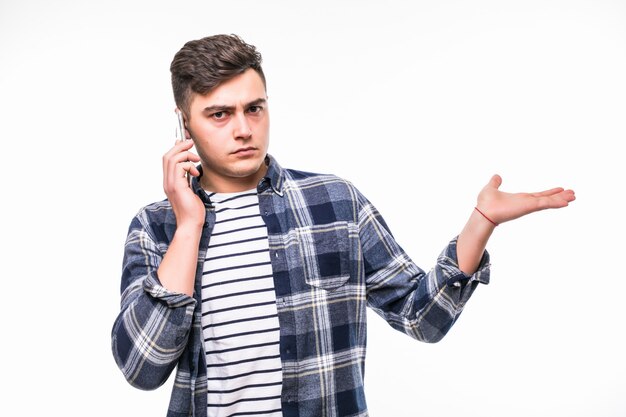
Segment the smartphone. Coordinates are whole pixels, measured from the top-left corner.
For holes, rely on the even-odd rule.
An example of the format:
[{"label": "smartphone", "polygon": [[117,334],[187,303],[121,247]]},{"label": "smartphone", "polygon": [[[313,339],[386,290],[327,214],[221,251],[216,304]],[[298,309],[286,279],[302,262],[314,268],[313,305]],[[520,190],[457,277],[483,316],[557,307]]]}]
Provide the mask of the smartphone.
[{"label": "smartphone", "polygon": [[185,132],[184,122],[182,114],[183,113],[179,110],[177,108],[175,112],[177,116],[176,138],[176,139],[182,141],[186,139]]},{"label": "smartphone", "polygon": [[[176,109],[175,112],[177,116],[176,137],[177,140],[182,140],[180,141],[188,140],[186,137],[185,133],[185,129],[183,117],[182,112],[178,109]],[[188,183],[191,187],[191,176],[188,171],[185,175]]]}]

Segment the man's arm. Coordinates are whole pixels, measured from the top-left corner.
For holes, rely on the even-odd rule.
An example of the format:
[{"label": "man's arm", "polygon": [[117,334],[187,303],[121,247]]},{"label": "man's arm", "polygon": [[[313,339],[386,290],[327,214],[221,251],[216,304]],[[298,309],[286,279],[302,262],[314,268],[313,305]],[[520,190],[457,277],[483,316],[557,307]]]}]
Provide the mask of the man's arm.
[{"label": "man's arm", "polygon": [[[135,217],[130,226],[125,248],[122,279],[121,311],[112,329],[112,348],[115,360],[130,384],[142,389],[155,389],[166,381],[187,344],[196,302],[192,297],[195,279],[199,246],[205,215],[204,203],[190,190],[185,174],[200,175],[192,162],[200,159],[189,151],[192,141],[178,141],[163,157],[163,179],[164,189],[176,217],[176,230],[171,242],[158,242],[152,230],[154,218],[171,208],[165,202],[146,208]],[[168,243],[167,250],[163,253],[163,245]]]},{"label": "man's arm", "polygon": [[[363,261],[368,305],[388,322],[390,326],[420,341],[431,343],[441,340],[453,325],[479,283],[489,283],[489,255],[485,252],[474,274],[468,276],[459,269],[457,261],[456,238],[451,241],[440,254],[434,267],[427,272],[417,266],[395,240],[381,215],[371,203],[357,192],[359,203],[358,219],[359,235]],[[414,235],[419,237],[419,231],[415,230]]]},{"label": "man's arm", "polygon": [[459,237],[451,241],[438,257],[436,265],[427,273],[415,265],[394,239],[380,214],[363,196],[359,194],[359,231],[365,267],[365,277],[367,286],[368,304],[394,328],[422,341],[437,342],[446,334],[461,313],[466,303],[479,283],[489,283],[489,256],[485,249],[488,240],[495,226],[491,221],[495,223],[505,222],[542,209],[563,207],[575,199],[573,191],[557,188],[538,193],[525,193],[511,194],[498,191],[501,181],[500,176],[494,176],[479,194],[477,207],[483,214],[475,210]]},{"label": "man's arm", "polygon": [[477,201],[477,205],[459,236],[457,243],[457,255],[459,268],[468,275],[472,275],[477,268],[485,250],[488,241],[496,225],[509,221],[540,210],[565,207],[576,198],[573,191],[560,188],[555,188],[541,192],[533,193],[506,193],[499,190],[502,180],[500,176],[494,175],[489,182],[480,192]]},{"label": "man's arm", "polygon": [[198,156],[188,151],[193,145],[192,140],[176,141],[175,146],[163,156],[163,187],[175,213],[177,224],[174,237],[158,269],[159,281],[170,291],[193,295],[199,245],[206,214],[206,210],[202,201],[193,192],[188,184],[187,175],[199,176],[199,172],[193,163],[200,160]]}]

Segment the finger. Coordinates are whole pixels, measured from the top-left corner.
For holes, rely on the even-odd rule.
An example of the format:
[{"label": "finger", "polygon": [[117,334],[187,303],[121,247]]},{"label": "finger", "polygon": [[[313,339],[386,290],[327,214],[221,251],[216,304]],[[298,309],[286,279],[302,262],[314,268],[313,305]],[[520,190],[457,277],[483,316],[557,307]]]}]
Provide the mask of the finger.
[{"label": "finger", "polygon": [[[170,162],[178,155],[183,154],[187,155],[186,159],[198,162],[200,161],[199,157],[195,154],[189,151],[193,145],[193,141],[183,141],[177,140],[175,144],[167,153],[163,155],[163,168],[164,172],[169,171]],[[174,160],[175,163],[179,162],[182,159],[177,159],[179,160]]]},{"label": "finger", "polygon": [[189,174],[193,176],[199,176],[200,174],[194,163],[190,161],[185,161],[177,164],[176,165],[176,169],[177,177],[180,178],[185,178],[187,174]]},{"label": "finger", "polygon": [[196,154],[190,151],[185,151],[175,154],[170,157],[169,162],[172,163],[177,164],[177,163],[189,161],[194,162],[199,162],[200,160],[199,156]]},{"label": "finger", "polygon": [[541,210],[551,208],[561,208],[567,206],[568,202],[564,199],[561,198],[557,195],[558,196],[540,197],[539,202],[539,209]]},{"label": "finger", "polygon": [[562,190],[562,191],[552,195],[539,197],[538,202],[539,208],[540,210],[548,208],[560,208],[568,206],[570,202],[575,201],[575,196],[572,190]]},{"label": "finger", "polygon": [[168,154],[172,154],[180,152],[186,150],[191,149],[191,148],[194,144],[192,140],[184,140],[176,139],[174,144],[167,153]]},{"label": "finger", "polygon": [[568,203],[574,201],[576,198],[575,194],[573,190],[564,190],[564,191],[560,193],[561,197],[562,198],[568,202]]},{"label": "finger", "polygon": [[187,174],[191,175],[189,176],[199,177],[200,175],[200,173],[195,164],[191,163],[187,170]]},{"label": "finger", "polygon": [[167,169],[169,164],[168,163],[172,156],[177,154],[181,152],[189,150],[193,145],[193,140],[186,141],[176,140],[174,146],[167,151],[163,156],[163,163],[164,173]]},{"label": "finger", "polygon": [[200,160],[199,156],[189,151],[182,152],[173,154],[169,153],[164,157],[163,185],[166,190],[174,190],[177,186],[179,179],[185,176],[179,166],[184,163],[186,168],[184,170],[185,172],[190,171],[194,173],[199,171],[195,167],[195,163],[199,162]]},{"label": "finger", "polygon": [[184,161],[176,163],[170,163],[170,170],[164,180],[164,188],[167,194],[174,193],[183,188],[188,186],[187,176],[188,172],[190,176],[199,176],[199,172],[194,163],[190,161]]},{"label": "finger", "polygon": [[560,193],[561,192],[565,190],[561,187],[557,187],[551,189],[539,192],[532,193],[531,195],[537,197],[539,197],[548,196]]},{"label": "finger", "polygon": [[184,150],[190,149],[194,144],[193,140],[187,139],[185,140],[176,140],[173,149],[177,149]]},{"label": "finger", "polygon": [[186,172],[190,171],[193,172],[198,172],[195,166],[195,162],[198,162],[199,158],[198,156],[190,152],[182,152],[171,157],[168,162],[168,169],[163,173],[167,177],[165,181],[172,188],[180,178],[185,176]]}]

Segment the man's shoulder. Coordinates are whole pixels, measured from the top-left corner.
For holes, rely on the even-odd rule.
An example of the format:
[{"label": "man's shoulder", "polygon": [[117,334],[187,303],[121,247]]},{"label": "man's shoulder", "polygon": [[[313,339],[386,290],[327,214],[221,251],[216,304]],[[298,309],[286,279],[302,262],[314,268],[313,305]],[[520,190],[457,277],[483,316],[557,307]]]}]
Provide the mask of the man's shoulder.
[{"label": "man's shoulder", "polygon": [[315,224],[326,224],[341,220],[355,221],[363,202],[363,198],[352,182],[333,174],[324,174],[290,169],[285,171],[285,182],[284,187],[285,195],[292,196],[286,200],[292,209],[299,210],[306,209]]},{"label": "man's shoulder", "polygon": [[355,187],[350,181],[336,175],[332,174],[318,173],[292,169],[285,169],[284,171],[286,179],[286,183],[293,187],[299,188],[304,187],[324,186],[325,187],[346,187],[352,189]]}]

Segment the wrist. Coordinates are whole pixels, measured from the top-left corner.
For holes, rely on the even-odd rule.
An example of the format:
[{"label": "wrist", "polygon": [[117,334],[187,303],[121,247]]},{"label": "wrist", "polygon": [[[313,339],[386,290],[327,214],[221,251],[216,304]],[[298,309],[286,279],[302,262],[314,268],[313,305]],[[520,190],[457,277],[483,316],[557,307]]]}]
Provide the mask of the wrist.
[{"label": "wrist", "polygon": [[476,210],[472,210],[470,217],[458,237],[457,242],[457,257],[459,269],[467,275],[472,275],[478,268],[488,241],[496,226],[488,220]]},{"label": "wrist", "polygon": [[499,223],[495,222],[492,218],[492,217],[487,215],[487,214],[476,206],[475,209],[474,207],[476,213],[477,211],[481,216],[495,227],[499,225]]},{"label": "wrist", "polygon": [[202,230],[205,222],[191,221],[185,221],[183,222],[177,223],[175,234],[185,238],[189,238],[198,237],[202,234]]},{"label": "wrist", "polygon": [[465,226],[464,230],[471,231],[472,235],[480,236],[484,238],[486,242],[496,228],[497,226],[483,215],[478,210],[474,209],[471,214]]}]

